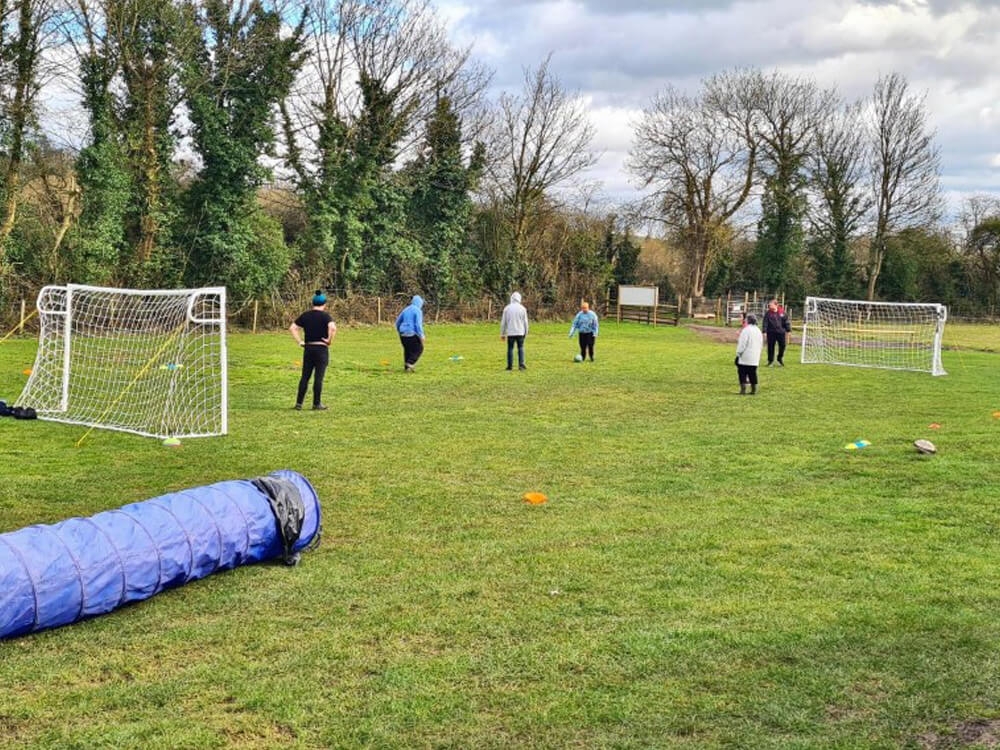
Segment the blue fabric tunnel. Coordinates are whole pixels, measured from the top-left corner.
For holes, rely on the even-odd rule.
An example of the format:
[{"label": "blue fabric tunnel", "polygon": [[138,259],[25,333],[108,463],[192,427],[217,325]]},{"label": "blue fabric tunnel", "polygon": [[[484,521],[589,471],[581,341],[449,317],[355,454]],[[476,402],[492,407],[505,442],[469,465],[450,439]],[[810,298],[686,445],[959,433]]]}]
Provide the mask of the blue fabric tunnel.
[{"label": "blue fabric tunnel", "polygon": [[319,499],[309,482],[297,472],[282,470],[256,480],[232,480],[164,495],[85,518],[73,518],[51,525],[36,525],[0,535],[0,638],[16,636],[98,615],[221,570],[277,558],[293,565],[300,551],[319,541],[321,514]]}]

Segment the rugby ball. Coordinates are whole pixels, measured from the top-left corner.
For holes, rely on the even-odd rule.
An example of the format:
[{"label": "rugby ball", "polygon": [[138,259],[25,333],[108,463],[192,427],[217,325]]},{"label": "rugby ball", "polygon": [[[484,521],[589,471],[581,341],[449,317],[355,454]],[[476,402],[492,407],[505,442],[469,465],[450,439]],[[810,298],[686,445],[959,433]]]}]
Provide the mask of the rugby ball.
[{"label": "rugby ball", "polygon": [[924,439],[917,439],[913,444],[917,451],[922,454],[928,455],[936,453],[936,446],[931,442]]}]

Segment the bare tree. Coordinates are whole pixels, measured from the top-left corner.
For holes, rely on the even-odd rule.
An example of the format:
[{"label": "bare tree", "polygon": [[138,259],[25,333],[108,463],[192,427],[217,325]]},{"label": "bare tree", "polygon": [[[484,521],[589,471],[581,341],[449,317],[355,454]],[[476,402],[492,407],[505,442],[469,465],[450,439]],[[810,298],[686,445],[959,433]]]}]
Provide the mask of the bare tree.
[{"label": "bare tree", "polygon": [[[405,136],[391,146],[389,156],[391,162],[418,139],[415,123],[429,118],[439,97],[448,95],[456,112],[469,121],[481,120],[481,98],[491,76],[470,60],[470,49],[456,49],[448,40],[445,28],[429,0],[301,0],[306,19],[311,54],[301,73],[293,95],[282,105],[286,158],[298,182],[306,187],[322,184],[323,174],[344,156],[364,109],[361,81],[366,80],[379,88],[393,101],[393,115],[399,122],[385,127]],[[462,127],[467,137],[474,137],[481,128]]]},{"label": "bare tree", "polygon": [[959,224],[963,235],[959,244],[962,249],[972,288],[978,292],[980,297],[987,305],[989,315],[996,315],[1000,299],[1000,198],[991,195],[979,194],[967,197],[963,202],[959,215]]},{"label": "bare tree", "polygon": [[976,194],[967,197],[963,200],[958,217],[959,228],[962,234],[960,238],[961,243],[967,243],[974,229],[988,218],[1000,218],[1000,197],[988,194]]},{"label": "bare tree", "polygon": [[595,131],[587,116],[585,104],[581,99],[568,93],[549,69],[551,55],[536,69],[525,69],[522,93],[501,95],[493,130],[488,140],[487,185],[507,218],[513,255],[522,259],[526,251],[525,242],[530,225],[552,202],[551,189],[567,183],[595,163],[597,156],[590,148]]},{"label": "bare tree", "polygon": [[940,217],[942,207],[939,185],[940,155],[927,121],[925,98],[910,93],[907,81],[901,74],[893,73],[879,79],[866,109],[867,134],[871,144],[872,156],[870,171],[872,198],[875,209],[874,226],[867,263],[867,299],[874,299],[876,286],[886,252],[886,244],[889,236],[903,229],[929,226]]},{"label": "bare tree", "polygon": [[756,113],[754,131],[758,146],[757,166],[763,186],[762,205],[755,253],[760,281],[774,291],[785,288],[791,259],[801,251],[804,238],[803,226],[807,203],[805,192],[807,178],[806,163],[815,143],[817,128],[826,118],[832,107],[834,96],[832,92],[820,90],[812,80],[793,77],[776,71],[769,74],[751,73]]},{"label": "bare tree", "polygon": [[656,95],[638,123],[627,166],[650,191],[640,210],[643,218],[663,223],[676,239],[684,257],[687,272],[686,295],[697,297],[703,296],[706,273],[729,223],[749,198],[753,186],[757,155],[757,141],[754,129],[755,85],[752,74],[736,72],[716,76],[706,82],[702,93],[696,97],[685,95],[670,87]]},{"label": "bare tree", "polygon": [[872,204],[865,177],[870,162],[867,142],[863,131],[859,105],[834,108],[816,125],[814,145],[810,152],[807,167],[812,200],[809,213],[814,258],[817,263],[817,280],[825,293],[840,296],[848,293],[854,271],[850,248],[857,237]]}]

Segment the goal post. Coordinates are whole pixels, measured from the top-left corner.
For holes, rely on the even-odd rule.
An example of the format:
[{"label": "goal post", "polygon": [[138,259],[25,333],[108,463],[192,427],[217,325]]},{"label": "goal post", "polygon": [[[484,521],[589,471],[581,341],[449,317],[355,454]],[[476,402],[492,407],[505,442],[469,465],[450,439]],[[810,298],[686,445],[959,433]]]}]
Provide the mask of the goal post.
[{"label": "goal post", "polygon": [[946,374],[941,361],[942,338],[947,315],[946,306],[934,303],[893,303],[806,297],[800,362],[928,372],[936,376]]},{"label": "goal post", "polygon": [[34,366],[16,405],[34,408],[41,419],[122,431],[153,437],[204,437],[228,433],[226,321],[226,291],[224,287],[168,290],[136,290],[71,284],[44,287],[36,299],[40,322],[39,344]]}]

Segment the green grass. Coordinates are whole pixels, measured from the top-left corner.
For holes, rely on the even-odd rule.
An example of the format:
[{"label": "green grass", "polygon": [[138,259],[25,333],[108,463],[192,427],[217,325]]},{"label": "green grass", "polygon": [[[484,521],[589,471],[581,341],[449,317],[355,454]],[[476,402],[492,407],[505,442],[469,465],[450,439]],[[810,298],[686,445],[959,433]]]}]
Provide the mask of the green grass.
[{"label": "green grass", "polygon": [[945,327],[943,338],[943,344],[944,348],[961,349],[977,349],[996,353],[1000,351],[1000,326],[949,322]]},{"label": "green grass", "polygon": [[[574,364],[566,325],[538,325],[527,340],[529,371],[506,373],[496,326],[433,326],[417,374],[403,375],[398,341],[389,328],[343,328],[334,344],[323,413],[291,411],[300,353],[286,333],[230,337],[230,435],[166,449],[154,440],[96,430],[77,448],[81,427],[0,419],[0,531],[96,512],[178,489],[292,467],[313,482],[324,506],[324,544],[293,569],[264,564],[226,572],[83,623],[0,643],[0,746],[69,748],[432,747],[955,747],[1000,726],[1000,484],[998,477],[1000,370],[997,329],[956,328],[943,359],[948,377],[800,364],[793,346],[785,369],[762,371],[759,396],[738,398],[732,345],[714,343],[688,330],[607,322],[593,364]],[[34,355],[34,342],[9,340],[0,346],[0,398],[17,396]],[[940,454],[922,458],[911,446],[919,436],[935,441]],[[520,500],[528,489],[546,492],[550,503],[532,508]],[[873,443],[863,451],[845,451],[843,445],[861,437]]]}]

